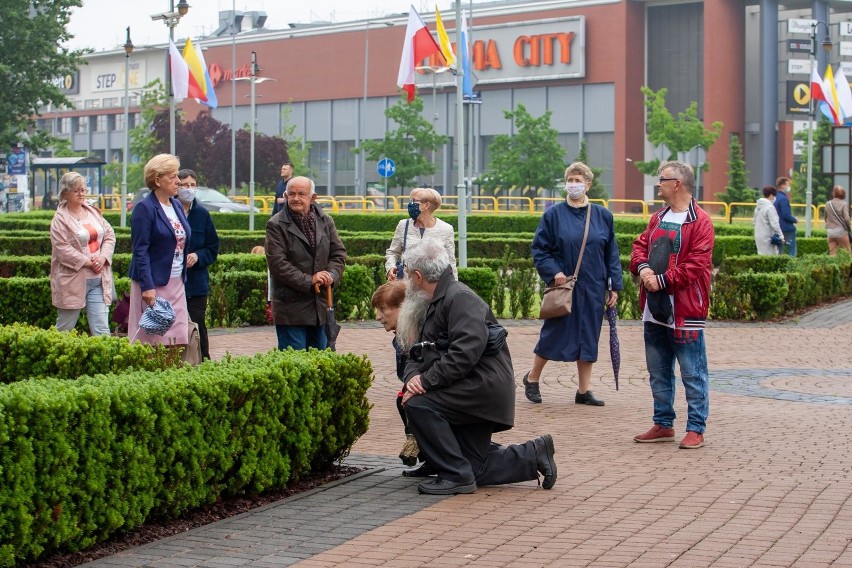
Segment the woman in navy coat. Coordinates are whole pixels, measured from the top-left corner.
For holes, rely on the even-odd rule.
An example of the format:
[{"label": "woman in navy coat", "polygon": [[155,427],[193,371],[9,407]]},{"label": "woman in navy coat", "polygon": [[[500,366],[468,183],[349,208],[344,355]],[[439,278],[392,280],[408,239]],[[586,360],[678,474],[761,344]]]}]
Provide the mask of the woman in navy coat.
[{"label": "woman in navy coat", "polygon": [[[562,285],[574,273],[582,243],[587,215],[591,215],[588,238],[573,296],[572,315],[545,320],[536,346],[533,367],[524,377],[525,395],[531,401],[539,404],[542,400],[539,385],[541,373],[546,363],[551,360],[577,363],[579,387],[575,396],[575,403],[601,406],[605,404],[590,391],[592,367],[598,356],[598,346],[605,306],[614,306],[622,286],[622,272],[614,230],[612,213],[602,206],[590,203],[586,194],[591,186],[595,174],[582,162],[574,162],[565,171],[566,201],[548,209],[543,215],[531,246],[535,266],[542,280],[549,285]],[[612,293],[607,295],[609,281]]]},{"label": "woman in navy coat", "polygon": [[[144,169],[145,182],[152,193],[134,207],[131,222],[132,257],[129,272],[131,283],[130,310],[128,324],[128,337],[147,343],[185,347],[188,342],[188,315],[184,284],[186,272],[186,260],[185,249],[191,237],[190,227],[182,206],[177,199],[179,161],[174,155],[160,154],[149,160]],[[176,315],[176,321],[163,336],[148,333],[138,325],[142,313],[149,305],[153,305],[156,297],[162,297],[172,305]]]}]

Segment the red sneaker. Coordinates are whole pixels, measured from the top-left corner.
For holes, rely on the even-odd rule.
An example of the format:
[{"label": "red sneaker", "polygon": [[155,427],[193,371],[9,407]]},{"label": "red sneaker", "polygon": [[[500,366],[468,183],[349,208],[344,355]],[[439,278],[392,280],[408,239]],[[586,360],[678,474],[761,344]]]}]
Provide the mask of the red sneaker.
[{"label": "red sneaker", "polygon": [[685,437],[681,441],[679,447],[682,449],[694,449],[699,448],[704,446],[704,439],[703,434],[698,433],[693,431],[688,431]]},{"label": "red sneaker", "polygon": [[637,435],[633,438],[635,442],[645,443],[666,442],[672,442],[675,438],[675,432],[673,428],[664,428],[655,423],[650,430],[642,434]]}]

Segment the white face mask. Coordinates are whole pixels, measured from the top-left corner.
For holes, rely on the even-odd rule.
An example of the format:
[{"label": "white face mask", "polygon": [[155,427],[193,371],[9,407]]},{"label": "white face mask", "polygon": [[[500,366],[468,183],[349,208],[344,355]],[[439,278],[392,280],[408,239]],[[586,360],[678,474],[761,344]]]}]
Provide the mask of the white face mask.
[{"label": "white face mask", "polygon": [[181,202],[186,203],[190,203],[195,199],[196,193],[196,188],[180,188],[178,191],[178,197]]},{"label": "white face mask", "polygon": [[566,182],[565,187],[568,197],[575,201],[580,199],[585,194],[586,190],[586,184],[582,183],[578,183]]}]

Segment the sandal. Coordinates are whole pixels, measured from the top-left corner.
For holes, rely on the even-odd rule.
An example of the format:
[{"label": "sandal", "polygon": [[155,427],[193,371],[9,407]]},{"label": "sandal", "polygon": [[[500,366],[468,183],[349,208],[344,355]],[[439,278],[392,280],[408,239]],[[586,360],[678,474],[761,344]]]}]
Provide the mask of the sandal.
[{"label": "sandal", "polygon": [[542,403],[542,398],[540,393],[539,382],[529,382],[528,379],[530,373],[528,371],[523,378],[523,383],[525,391],[525,395],[527,399],[534,403]]}]

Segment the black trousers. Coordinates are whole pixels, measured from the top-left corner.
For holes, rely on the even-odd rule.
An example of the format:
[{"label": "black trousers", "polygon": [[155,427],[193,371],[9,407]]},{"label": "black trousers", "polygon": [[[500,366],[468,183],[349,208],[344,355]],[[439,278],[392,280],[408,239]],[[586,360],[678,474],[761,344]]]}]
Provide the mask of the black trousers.
[{"label": "black trousers", "polygon": [[505,446],[490,442],[495,424],[446,407],[430,399],[428,394],[411,397],[405,406],[409,427],[417,440],[421,454],[440,476],[452,482],[467,483],[475,480],[478,485],[495,485],[533,480],[538,478],[537,460],[533,441]]},{"label": "black trousers", "polygon": [[209,351],[209,347],[208,334],[206,326],[206,320],[207,296],[197,296],[193,297],[187,297],[187,308],[190,320],[196,323],[199,328],[200,343],[202,358],[207,360],[211,359]]}]

